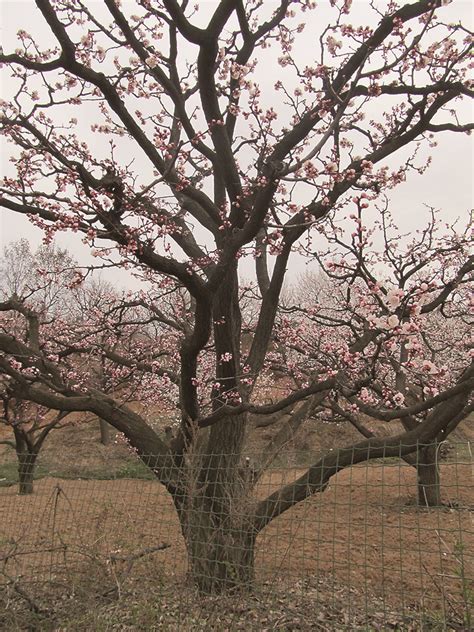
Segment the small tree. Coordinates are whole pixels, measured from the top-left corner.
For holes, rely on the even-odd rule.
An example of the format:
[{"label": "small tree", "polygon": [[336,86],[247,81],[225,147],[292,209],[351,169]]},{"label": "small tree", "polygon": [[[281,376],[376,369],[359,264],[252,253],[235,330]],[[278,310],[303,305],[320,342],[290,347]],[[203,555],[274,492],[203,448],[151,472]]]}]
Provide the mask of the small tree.
[{"label": "small tree", "polygon": [[[22,239],[6,246],[0,265],[0,298],[5,300],[0,303],[0,311],[4,313],[0,323],[1,328],[15,334],[20,338],[25,335],[25,329],[21,320],[17,317],[10,318],[4,314],[23,314],[30,322],[28,341],[34,345],[34,340],[38,335],[40,324],[48,329],[54,321],[57,315],[64,312],[66,304],[71,297],[71,289],[76,283],[78,278],[75,261],[67,251],[50,245],[42,245],[33,253],[28,240]],[[13,438],[0,442],[14,448],[18,459],[19,489],[20,494],[33,493],[33,483],[38,454],[50,432],[64,426],[62,422],[70,413],[61,411],[57,412],[22,399],[11,379],[5,377],[2,381],[0,395],[2,403],[2,412],[0,422],[12,430]]]},{"label": "small tree", "polygon": [[[415,164],[414,154],[419,144],[434,144],[431,136],[445,131],[466,132],[474,126],[458,122],[457,101],[472,95],[466,76],[471,45],[463,26],[452,22],[445,0],[423,0],[371,9],[371,25],[348,0],[331,2],[332,17],[312,47],[297,47],[304,22],[316,28],[319,22],[314,2],[283,0],[277,4],[220,0],[198,24],[187,2],[138,0],[124,4],[107,0],[92,12],[85,2],[36,0],[35,4],[49,28],[52,45],[41,48],[36,37],[20,30],[18,51],[0,54],[17,91],[3,106],[2,128],[13,145],[15,177],[3,180],[1,204],[7,210],[28,215],[50,240],[59,230],[77,231],[103,261],[131,268],[161,291],[187,291],[190,313],[185,327],[174,330],[180,428],[171,445],[165,442],[143,416],[68,371],[64,353],[52,358],[34,343],[33,320],[26,318],[29,338],[23,341],[10,332],[0,332],[0,367],[21,389],[22,398],[60,410],[90,410],[125,434],[132,446],[171,493],[180,519],[196,584],[205,592],[224,590],[252,582],[255,538],[270,521],[310,495],[324,489],[331,475],[352,463],[382,456],[403,456],[416,450],[416,443],[429,443],[469,406],[474,368],[466,365],[439,394],[396,410],[376,406],[379,418],[404,418],[430,410],[422,424],[391,438],[371,438],[328,455],[311,466],[303,476],[258,502],[248,502],[252,482],[242,478],[241,465],[249,413],[268,414],[297,403],[290,425],[307,415],[331,389],[359,393],[359,381],[347,383],[344,374],[314,375],[309,383],[269,406],[254,404],[254,390],[266,365],[289,257],[315,237],[332,212],[343,218],[354,190],[383,192],[403,180],[409,170],[422,172],[430,159]],[[254,256],[261,300],[256,328],[243,347],[239,264],[246,255]],[[268,87],[266,80],[276,59],[279,80]],[[169,353],[160,369],[164,379],[168,369]],[[68,345],[66,330],[57,349]],[[269,457],[279,449],[277,441],[268,450]],[[85,129],[92,119],[93,141]],[[190,462],[195,473],[189,486]]]},{"label": "small tree", "polygon": [[0,396],[2,403],[2,411],[0,415],[0,422],[12,430],[13,440],[5,439],[0,441],[0,444],[7,445],[15,450],[18,461],[19,494],[31,494],[34,490],[34,478],[37,459],[44,442],[52,430],[62,427],[62,421],[68,416],[67,412],[55,412],[27,401],[17,400],[12,390],[6,386]]}]

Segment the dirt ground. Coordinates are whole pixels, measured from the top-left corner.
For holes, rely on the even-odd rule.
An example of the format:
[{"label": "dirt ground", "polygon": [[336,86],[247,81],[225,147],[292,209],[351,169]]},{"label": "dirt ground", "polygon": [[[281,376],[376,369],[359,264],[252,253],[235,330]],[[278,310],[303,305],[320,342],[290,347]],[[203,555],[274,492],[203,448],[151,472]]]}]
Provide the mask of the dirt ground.
[{"label": "dirt ground", "polygon": [[[256,551],[257,591],[255,595],[202,605],[188,582],[186,552],[172,500],[157,480],[142,480],[144,469],[119,437],[111,446],[100,446],[97,422],[85,424],[78,419],[78,424],[50,435],[42,452],[37,474],[45,477],[35,481],[35,493],[29,497],[18,496],[16,486],[0,487],[0,630],[134,630],[305,630],[466,630],[467,611],[474,604],[474,475],[467,441],[474,438],[472,421],[462,426],[456,440],[463,440],[441,467],[443,507],[428,510],[415,507],[415,470],[397,461],[351,467],[339,473],[326,490],[291,509],[268,526],[258,537]],[[309,422],[258,486],[255,494],[261,499],[302,473],[301,465],[337,445],[352,443],[357,437],[347,426],[328,425],[323,428]],[[39,625],[28,618],[36,607],[27,600],[37,592],[41,607],[57,596],[53,610],[60,613],[61,621],[47,616]],[[249,440],[249,454],[260,454],[279,427],[255,430]],[[0,475],[13,481],[16,474],[15,452],[3,447],[0,451]],[[431,613],[436,621],[457,623],[424,628],[418,613]],[[213,619],[202,620],[204,611],[213,612]],[[225,621],[214,616],[225,611],[229,615]],[[104,618],[91,618],[95,609]],[[78,618],[68,618],[74,610]],[[168,548],[155,550],[162,543]],[[2,594],[2,583],[9,586]],[[2,623],[2,608],[7,615]]]},{"label": "dirt ground", "polygon": [[[441,612],[448,616],[465,607],[474,583],[474,520],[473,473],[470,464],[442,464],[443,500],[453,506],[427,510],[415,507],[415,473],[409,466],[373,464],[354,467],[337,474],[326,491],[298,505],[271,523],[258,538],[256,558],[257,580],[262,590],[272,591],[276,582],[291,587],[313,581],[313,600],[334,598],[341,585],[365,599],[366,608],[370,610],[372,599],[403,614],[412,609]],[[26,585],[47,580],[76,581],[82,571],[90,582],[95,574],[103,584],[113,580],[118,586],[136,571],[156,587],[185,582],[187,567],[185,548],[171,498],[158,482],[139,480],[66,480],[45,478],[36,482],[36,493],[31,497],[18,496],[15,487],[0,488],[0,560],[8,578],[20,578]],[[272,471],[262,481],[256,492],[262,498],[303,471],[290,469]],[[162,543],[170,546],[164,550],[151,552],[131,566],[125,558]]]},{"label": "dirt ground", "polygon": [[[112,478],[130,462],[130,451],[122,436],[112,429],[112,443],[106,447],[99,443],[99,426],[96,419],[81,413],[70,414],[71,425],[50,434],[41,451],[40,462],[46,464],[48,471],[61,477],[81,478],[99,472],[106,478]],[[283,461],[285,465],[299,465],[313,462],[327,451],[359,441],[361,437],[351,425],[346,423],[323,423],[307,420],[293,439],[285,446]],[[264,454],[268,443],[280,430],[280,422],[269,427],[250,429],[248,436],[245,456],[257,459],[259,454]],[[474,415],[462,423],[450,436],[450,441],[455,445],[474,443]],[[13,449],[0,445],[0,465],[9,463],[16,468],[16,457]],[[378,433],[383,434],[388,432],[386,423],[372,420],[371,425]],[[11,439],[11,430],[0,423],[0,439]],[[170,421],[165,418],[156,422],[156,429],[164,435],[163,428]],[[390,423],[390,433],[395,433],[398,428],[397,424]]]}]

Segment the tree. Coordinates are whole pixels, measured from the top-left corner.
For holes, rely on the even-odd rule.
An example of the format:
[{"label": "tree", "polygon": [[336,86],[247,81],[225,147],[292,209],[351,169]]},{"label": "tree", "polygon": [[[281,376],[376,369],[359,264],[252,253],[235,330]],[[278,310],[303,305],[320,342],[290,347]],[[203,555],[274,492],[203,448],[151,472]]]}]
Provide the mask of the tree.
[{"label": "tree", "polygon": [[[283,0],[275,7],[266,3],[220,0],[199,23],[187,2],[138,0],[133,4],[107,0],[93,10],[83,1],[35,0],[55,42],[46,50],[34,36],[20,30],[18,51],[1,55],[19,90],[5,107],[1,126],[13,145],[15,177],[3,180],[1,203],[4,209],[28,215],[48,239],[61,230],[77,231],[106,264],[131,268],[162,294],[187,291],[185,325],[174,328],[174,353],[167,353],[161,373],[166,378],[170,356],[178,362],[180,428],[170,444],[160,437],[142,415],[81,380],[71,379],[40,349],[7,333],[0,333],[1,369],[17,383],[23,398],[60,410],[89,410],[125,434],[131,445],[173,496],[188,549],[194,579],[202,591],[219,591],[252,581],[255,537],[272,519],[326,486],[330,476],[350,464],[381,456],[402,456],[415,450],[417,442],[430,443],[456,415],[464,415],[472,388],[474,368],[470,365],[452,379],[453,385],[420,403],[388,410],[380,406],[377,415],[403,418],[430,410],[426,419],[412,429],[390,438],[372,438],[325,456],[299,478],[255,505],[248,497],[257,477],[248,477],[241,467],[249,413],[270,414],[295,405],[289,426],[311,412],[332,388],[358,392],[360,383],[348,384],[342,374],[314,375],[309,383],[271,406],[253,403],[254,391],[265,365],[290,256],[317,233],[332,213],[344,218],[353,189],[380,193],[402,181],[409,170],[422,173],[430,159],[415,158],[417,146],[431,144],[438,132],[468,132],[474,126],[458,122],[457,102],[472,95],[466,76],[471,45],[463,25],[442,22],[445,0],[424,0],[372,10],[372,26],[351,24],[359,15],[349,0],[331,3],[333,16],[310,54],[298,52],[302,12],[306,23],[317,24],[318,14],[313,2]],[[256,327],[243,351],[238,267],[241,259],[253,255],[261,300]],[[261,69],[274,60],[277,48],[280,80],[267,91]],[[92,115],[93,146],[84,130]],[[162,313],[160,302],[147,308]],[[96,143],[97,134],[104,134],[104,144]]]},{"label": "tree", "polygon": [[[90,319],[99,317],[107,318],[107,314],[111,307],[117,300],[117,294],[110,285],[104,282],[102,278],[96,279],[92,278],[87,284],[82,284],[77,287],[75,293],[75,312],[74,316],[78,323],[82,323],[85,318]],[[112,387],[107,371],[107,360],[103,355],[99,360],[92,364],[91,369],[92,380],[101,391],[106,392]],[[103,419],[99,418],[100,441],[103,446],[111,444],[111,426]],[[110,329],[99,323],[96,329],[96,334],[99,338],[104,337],[103,343],[106,344],[110,341]],[[114,341],[113,346],[115,346],[119,343],[118,338]]]},{"label": "tree", "polygon": [[[99,280],[91,280],[74,289],[76,309],[73,318],[78,332],[76,341],[72,344],[69,337],[53,339],[63,355],[71,356],[72,363],[68,365],[68,370],[77,372],[80,364],[82,371],[86,371],[88,384],[106,394],[111,393],[118,403],[132,402],[139,405],[142,416],[154,426],[157,406],[161,408],[161,414],[174,405],[171,401],[176,395],[176,354],[177,343],[174,330],[183,327],[181,295],[167,289],[162,293],[143,288],[137,294],[130,291],[118,292],[100,278]],[[101,431],[104,424],[109,428],[109,424],[101,418]],[[159,309],[154,306],[161,303],[163,307]]]},{"label": "tree", "polygon": [[[34,336],[40,321],[46,327],[54,322],[56,315],[64,312],[70,290],[77,282],[77,273],[74,259],[64,250],[48,245],[40,247],[33,253],[27,240],[22,239],[7,246],[0,264],[0,299],[7,299],[0,302],[0,329],[9,332],[20,339],[25,332],[20,313],[30,321],[29,332]],[[4,440],[0,442],[15,449],[18,461],[19,494],[33,494],[35,468],[39,453],[50,432],[64,426],[63,421],[70,413],[61,411],[57,412],[24,400],[18,396],[14,381],[5,375],[0,383],[0,398],[2,402],[2,411],[0,415],[0,422],[12,430],[13,438]]]},{"label": "tree", "polygon": [[13,296],[21,297],[34,305],[37,312],[47,314],[52,319],[57,314],[64,313],[71,291],[82,279],[76,261],[66,250],[50,244],[42,245],[33,253],[27,239],[21,239],[6,246],[0,264],[0,298],[4,299]]},{"label": "tree", "polygon": [[[440,226],[433,208],[426,226],[414,233],[403,237],[386,205],[380,209],[380,222],[371,223],[366,216],[369,196],[353,198],[354,210],[344,233],[329,219],[323,235],[328,247],[315,254],[324,275],[305,274],[294,294],[281,309],[282,313],[274,334],[279,342],[272,362],[280,372],[286,367],[297,389],[316,372],[342,371],[352,385],[360,374],[366,377],[358,392],[350,391],[348,397],[339,390],[334,397],[328,396],[321,405],[339,418],[346,419],[365,437],[376,436],[370,426],[370,418],[378,419],[378,410],[383,406],[395,406],[405,403],[416,404],[448,387],[455,374],[468,364],[471,351],[468,285],[473,280],[474,258],[470,253],[470,227]],[[439,473],[439,442],[445,440],[462,420],[457,414],[429,446],[420,445],[416,453],[403,457],[418,470],[418,503],[429,506],[441,505]],[[402,417],[401,422],[406,431],[413,429],[426,414],[415,417]],[[365,412],[365,422],[360,412]]]},{"label": "tree", "polygon": [[[4,273],[0,293],[5,300],[0,301],[0,329],[14,336],[16,340],[39,350],[56,363],[64,378],[75,381],[76,388],[100,389],[103,394],[113,393],[116,403],[141,402],[141,415],[152,424],[153,407],[158,403],[163,405],[170,393],[170,381],[162,379],[163,366],[155,371],[153,363],[156,354],[152,349],[159,345],[159,358],[167,355],[164,344],[160,340],[161,319],[146,310],[149,299],[143,289],[137,297],[128,292],[123,296],[100,278],[85,279],[69,253],[52,245],[42,246],[32,254],[28,241],[21,240],[6,247],[4,259],[0,261],[1,269]],[[39,452],[50,432],[65,426],[63,422],[70,412],[60,410],[56,415],[50,408],[29,402],[21,397],[21,390],[11,377],[5,374],[2,378],[0,396],[3,406],[0,421],[12,430],[13,438],[0,442],[14,448],[18,459],[19,485],[20,493],[33,493],[33,479]],[[33,379],[37,371],[31,368],[27,372]],[[105,425],[109,433],[107,421],[99,419]],[[167,330],[168,341],[173,339]]]},{"label": "tree", "polygon": [[11,385],[7,384],[0,393],[0,398],[2,402],[2,411],[0,415],[0,424],[4,424],[13,431],[13,439],[0,440],[0,445],[7,445],[15,450],[18,461],[18,489],[20,494],[32,494],[34,490],[34,477],[37,459],[44,442],[52,430],[63,427],[61,422],[70,413],[60,411],[52,414],[49,409],[36,405],[30,402],[16,399]]}]

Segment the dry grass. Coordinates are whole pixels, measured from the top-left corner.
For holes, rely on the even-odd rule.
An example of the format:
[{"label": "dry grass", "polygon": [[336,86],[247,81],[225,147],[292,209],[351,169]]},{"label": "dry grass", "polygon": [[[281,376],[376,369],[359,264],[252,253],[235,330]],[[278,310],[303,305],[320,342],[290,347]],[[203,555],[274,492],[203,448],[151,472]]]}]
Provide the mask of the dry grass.
[{"label": "dry grass", "polygon": [[[64,480],[45,478],[36,482],[36,493],[31,497],[18,496],[14,487],[0,489],[0,557],[10,555],[3,567],[7,574],[27,596],[21,595],[9,581],[7,610],[10,626],[25,624],[25,604],[31,616],[58,621],[62,617],[61,630],[212,629],[345,629],[363,629],[368,620],[373,621],[373,629],[392,629],[375,625],[382,620],[405,622],[403,629],[420,630],[421,613],[432,613],[454,626],[467,620],[474,561],[473,491],[472,470],[468,464],[443,464],[442,473],[444,500],[453,506],[427,510],[414,506],[415,472],[411,467],[379,464],[353,467],[338,474],[325,492],[305,501],[271,523],[257,539],[257,596],[231,600],[232,608],[221,601],[200,602],[188,584],[185,546],[171,498],[158,482],[142,480]],[[296,469],[270,471],[262,480],[256,494],[263,497],[302,472]],[[153,552],[130,562],[130,558],[163,542],[170,548]],[[213,614],[204,627],[199,627],[210,608]],[[30,595],[40,612],[31,614]],[[91,621],[90,607],[97,613],[97,620]],[[326,619],[337,627],[324,627]],[[63,595],[68,595],[66,614]],[[133,625],[126,622],[137,616]],[[43,593],[48,585],[48,599]]]}]

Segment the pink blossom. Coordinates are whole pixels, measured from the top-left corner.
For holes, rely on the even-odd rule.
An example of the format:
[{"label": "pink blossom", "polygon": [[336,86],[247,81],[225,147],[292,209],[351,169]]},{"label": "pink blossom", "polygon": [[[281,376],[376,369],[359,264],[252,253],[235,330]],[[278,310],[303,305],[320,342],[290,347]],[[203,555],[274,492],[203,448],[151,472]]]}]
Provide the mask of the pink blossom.
[{"label": "pink blossom", "polygon": [[145,61],[145,62],[150,68],[154,68],[158,65],[158,61],[156,57],[157,56],[149,56]]},{"label": "pink blossom", "polygon": [[398,406],[399,406],[403,405],[405,401],[405,397],[404,396],[401,392],[398,392],[394,394],[393,399],[394,403]]},{"label": "pink blossom", "polygon": [[403,296],[403,291],[397,288],[393,288],[388,291],[386,299],[387,305],[392,309],[396,309],[401,303],[401,299]]},{"label": "pink blossom", "polygon": [[389,316],[387,320],[387,325],[392,329],[398,326],[399,322],[399,320],[397,316],[393,314]]},{"label": "pink blossom", "polygon": [[438,373],[438,369],[434,363],[428,360],[424,360],[421,365],[422,370],[427,373],[431,375],[434,375]]}]

